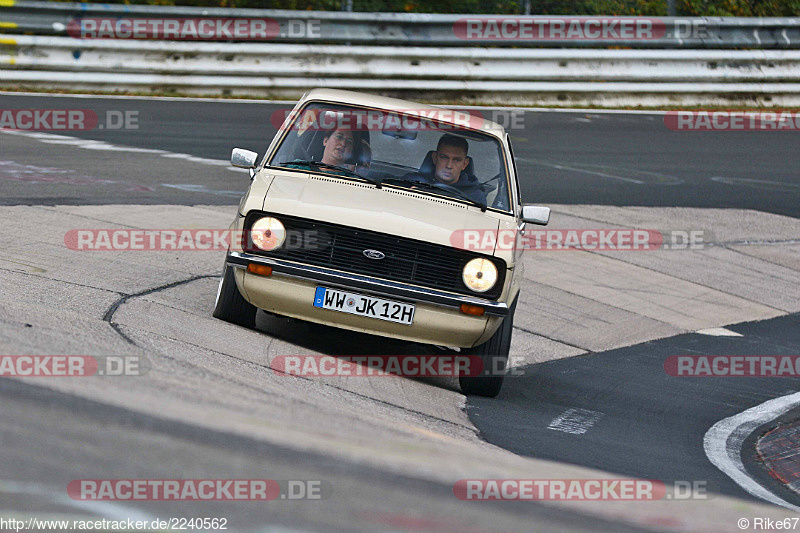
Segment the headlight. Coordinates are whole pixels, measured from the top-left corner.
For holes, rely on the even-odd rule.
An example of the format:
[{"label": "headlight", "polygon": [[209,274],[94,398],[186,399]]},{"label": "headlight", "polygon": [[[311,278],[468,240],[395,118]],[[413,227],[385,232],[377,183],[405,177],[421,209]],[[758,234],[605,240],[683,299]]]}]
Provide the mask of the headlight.
[{"label": "headlight", "polygon": [[466,286],[473,291],[481,293],[488,291],[494,286],[498,278],[498,272],[494,263],[486,259],[480,258],[476,258],[469,261],[465,266],[463,270],[462,278]]},{"label": "headlight", "polygon": [[286,232],[284,225],[277,219],[272,217],[264,217],[257,220],[253,225],[251,229],[251,238],[254,245],[260,249],[266,251],[270,251],[279,247],[285,242]]}]

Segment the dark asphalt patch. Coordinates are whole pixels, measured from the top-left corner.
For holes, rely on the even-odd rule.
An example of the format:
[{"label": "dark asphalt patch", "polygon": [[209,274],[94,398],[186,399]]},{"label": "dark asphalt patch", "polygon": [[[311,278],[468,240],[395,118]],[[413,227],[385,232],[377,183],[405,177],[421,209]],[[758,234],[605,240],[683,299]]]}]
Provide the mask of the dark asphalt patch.
[{"label": "dark asphalt patch", "polygon": [[[744,337],[717,337],[692,333],[614,350],[532,365],[524,368],[524,376],[507,378],[500,396],[492,401],[470,396],[467,405],[468,414],[485,439],[494,444],[521,455],[566,462],[639,478],[661,480],[672,484],[676,480],[706,482],[714,492],[751,499],[753,498],[712,464],[705,455],[702,437],[716,422],[774,398],[797,392],[800,378],[776,377],[678,377],[667,375],[664,364],[668,357],[678,355],[800,355],[800,313],[769,320],[726,326]],[[550,429],[551,424],[561,416],[571,417],[571,413],[591,412],[596,419],[582,434]],[[743,455],[748,468],[753,467],[754,443],[750,443]],[[583,427],[579,419],[572,426]],[[800,502],[796,496],[789,502]]]}]

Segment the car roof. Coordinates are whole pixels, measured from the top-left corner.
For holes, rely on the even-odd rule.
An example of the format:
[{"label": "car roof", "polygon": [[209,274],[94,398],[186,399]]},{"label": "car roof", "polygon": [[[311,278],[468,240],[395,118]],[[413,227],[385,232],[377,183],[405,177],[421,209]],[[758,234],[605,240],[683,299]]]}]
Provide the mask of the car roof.
[{"label": "car roof", "polygon": [[[467,125],[462,121],[454,121],[452,111],[447,108],[417,103],[410,101],[351,91],[322,88],[317,88],[306,93],[301,100],[303,104],[308,101],[323,101],[372,107],[390,111],[403,112],[418,116],[423,116],[443,122],[463,126]],[[482,117],[480,113],[472,113],[468,110],[464,111],[470,114],[469,127],[504,139],[506,130],[498,124]]]}]

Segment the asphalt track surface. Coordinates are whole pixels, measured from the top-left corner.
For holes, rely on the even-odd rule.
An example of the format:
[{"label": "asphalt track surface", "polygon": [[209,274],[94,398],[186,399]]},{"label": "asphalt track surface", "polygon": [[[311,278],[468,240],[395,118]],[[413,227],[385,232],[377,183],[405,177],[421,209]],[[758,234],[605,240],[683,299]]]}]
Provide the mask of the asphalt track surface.
[{"label": "asphalt track surface", "polygon": [[451,486],[358,466],[318,454],[305,453],[226,433],[219,433],[120,409],[6,379],[0,379],[2,442],[0,457],[4,479],[23,478],[25,482],[0,484],[3,494],[2,510],[29,511],[35,516],[76,516],[71,502],[48,487],[63,486],[89,472],[103,472],[103,479],[175,479],[172,474],[180,471],[182,479],[237,479],[322,480],[322,499],[264,503],[211,501],[191,502],[133,502],[86,508],[110,520],[181,517],[227,517],[229,531],[289,532],[294,531],[428,531],[459,532],[521,531],[531,526],[536,530],[639,531],[624,525],[525,502],[505,502],[493,508],[466,506],[454,498]]},{"label": "asphalt track surface", "polygon": [[[470,398],[468,410],[473,421],[488,441],[519,454],[554,459],[642,478],[650,478],[673,482],[677,480],[702,482],[714,493],[742,496],[742,489],[709,462],[703,450],[703,436],[715,422],[776,397],[797,392],[800,378],[744,377],[684,377],[668,375],[663,365],[671,355],[797,355],[800,351],[800,315],[790,315],[775,319],[726,327],[744,337],[718,337],[700,334],[681,335],[587,356],[551,361],[525,368],[525,375],[506,380],[502,397],[493,402],[478,398]],[[597,414],[602,421],[581,436],[549,429],[548,424],[567,408],[586,410]],[[742,455],[748,472],[791,504],[800,505],[800,497],[769,476],[750,448]],[[775,426],[771,421],[770,426],[753,433],[759,435]],[[797,419],[797,410],[784,417]]]},{"label": "asphalt track surface", "polygon": [[[509,129],[519,167],[524,202],[533,203],[743,208],[800,217],[800,160],[797,156],[798,132],[677,132],[665,127],[663,114],[616,114],[581,112],[514,112],[513,120],[524,128]],[[121,145],[183,153],[204,158],[228,160],[232,146],[263,153],[276,131],[275,126],[294,105],[287,104],[128,99],[70,99],[50,97],[0,95],[0,109],[90,109],[104,122],[108,112],[136,112],[138,129],[71,131],[66,135]],[[227,203],[226,196],[199,193],[179,194],[159,186],[164,177],[151,169],[141,169],[141,174],[132,178],[137,183],[158,187],[155,193],[126,194],[106,188],[84,191],[76,197],[69,188],[61,196],[52,193],[39,197],[41,203]],[[207,176],[182,177],[190,183],[218,191],[243,190],[246,183]],[[22,187],[3,195],[0,204],[29,203],[40,194],[35,187]],[[498,121],[510,124],[513,116],[497,110]],[[41,154],[42,163],[49,162],[45,154]]]},{"label": "asphalt track surface", "polygon": [[[186,503],[176,514],[174,506],[155,502],[114,509],[117,514],[208,516],[235,515],[240,530],[281,531],[417,530],[422,531],[627,530],[625,525],[572,511],[565,513],[544,505],[512,502],[466,507],[453,500],[452,486],[338,461],[322,454],[269,445],[257,440],[174,422],[9,379],[0,379],[0,460],[4,479],[27,479],[3,491],[6,508],[67,514],[69,507],[41,487],[60,486],[90,470],[101,470],[107,478],[160,478],[163,471],[180,472],[187,478],[246,478],[258,473],[274,479],[326,479],[348,498],[323,500],[317,508],[305,501],[261,508],[246,504]],[[792,316],[728,327],[745,337],[733,338],[689,334],[613,350],[527,366],[523,376],[509,378],[499,399],[468,399],[468,417],[488,442],[522,456],[542,458],[648,479],[703,481],[713,492],[749,500],[754,499],[709,462],[702,449],[703,434],[716,421],[797,389],[797,379],[681,378],[666,376],[662,367],[667,356],[685,354],[744,354],[797,355],[800,351],[800,318]],[[565,112],[525,112],[525,130],[511,132],[521,172],[524,201],[541,203],[744,208],[800,217],[800,165],[796,157],[797,133],[685,133],[668,131],[658,114],[605,114]],[[72,99],[32,96],[0,95],[0,109],[94,109],[100,116],[107,111],[137,111],[138,130],[69,132],[65,135],[122,146],[181,153],[201,158],[226,160],[233,145],[262,152],[275,131],[268,117],[291,106],[279,104],[118,99]],[[204,172],[175,172],[166,160],[163,168],[119,169],[120,181],[96,186],[81,180],[42,187],[40,182],[4,180],[1,205],[206,204],[233,205],[248,179],[221,167]],[[0,160],[41,161],[41,168],[85,169],[86,174],[114,166],[114,151],[74,152],[74,159],[48,157],[46,144],[31,143],[10,153],[0,146]],[[548,424],[566,409],[587,409],[603,422],[578,435],[548,429]],[[745,454],[747,471],[789,502],[800,505],[800,500],[766,476],[754,458]],[[301,346],[308,338],[302,327],[287,336]],[[421,517],[409,518],[409,508]]]}]

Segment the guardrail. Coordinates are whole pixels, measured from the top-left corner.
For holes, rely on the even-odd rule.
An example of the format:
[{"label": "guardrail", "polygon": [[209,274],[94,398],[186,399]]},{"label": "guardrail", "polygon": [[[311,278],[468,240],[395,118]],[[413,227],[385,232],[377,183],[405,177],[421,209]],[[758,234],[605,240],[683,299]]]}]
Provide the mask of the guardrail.
[{"label": "guardrail", "polygon": [[86,40],[61,37],[7,35],[0,40],[0,87],[119,91],[296,98],[309,88],[321,86],[357,90],[435,101],[490,104],[533,105],[612,105],[616,106],[709,105],[800,106],[800,50],[646,50],[437,48],[288,44],[185,42],[110,40]]},{"label": "guardrail", "polygon": [[[369,91],[430,101],[517,105],[632,106],[695,105],[748,106],[800,106],[800,19],[678,18],[648,19],[547,17],[548,29],[528,38],[518,31],[531,17],[497,17],[454,15],[320,12],[63,3],[0,0],[0,59],[0,87],[296,98],[309,88],[320,86]],[[209,38],[195,36],[195,41],[135,39],[121,35],[122,20],[128,30],[132,20],[179,21],[181,25],[190,20],[254,20],[271,31],[248,43],[221,32]],[[645,38],[627,39],[622,32],[614,38],[556,38],[564,34],[548,33],[559,24],[578,21],[579,31],[590,29],[589,19],[610,25],[628,21],[653,30]],[[63,35],[83,37],[94,19],[116,24],[117,38],[72,38]],[[496,33],[466,33],[466,20],[486,29],[494,20]],[[516,28],[516,39],[503,31]],[[148,37],[165,37],[158,31]]]},{"label": "guardrail", "polygon": [[[312,43],[411,46],[448,46],[469,47],[486,45],[524,47],[588,47],[677,48],[694,49],[717,48],[800,49],[800,18],[665,18],[651,19],[658,28],[654,39],[620,39],[566,38],[532,38],[510,39],[489,32],[487,38],[468,39],[457,30],[466,20],[487,21],[489,16],[426,14],[299,11],[209,8],[107,4],[54,3],[25,0],[3,0],[0,5],[0,29],[12,33],[65,36],[70,22],[84,18],[193,18],[209,17],[224,18],[259,18],[274,21],[280,29],[276,38],[285,43]],[[292,31],[292,24],[298,21],[314,21],[317,25],[312,36],[307,31]],[[502,16],[502,20],[517,24],[532,17]],[[575,17],[544,17],[549,20],[575,20]]]}]

